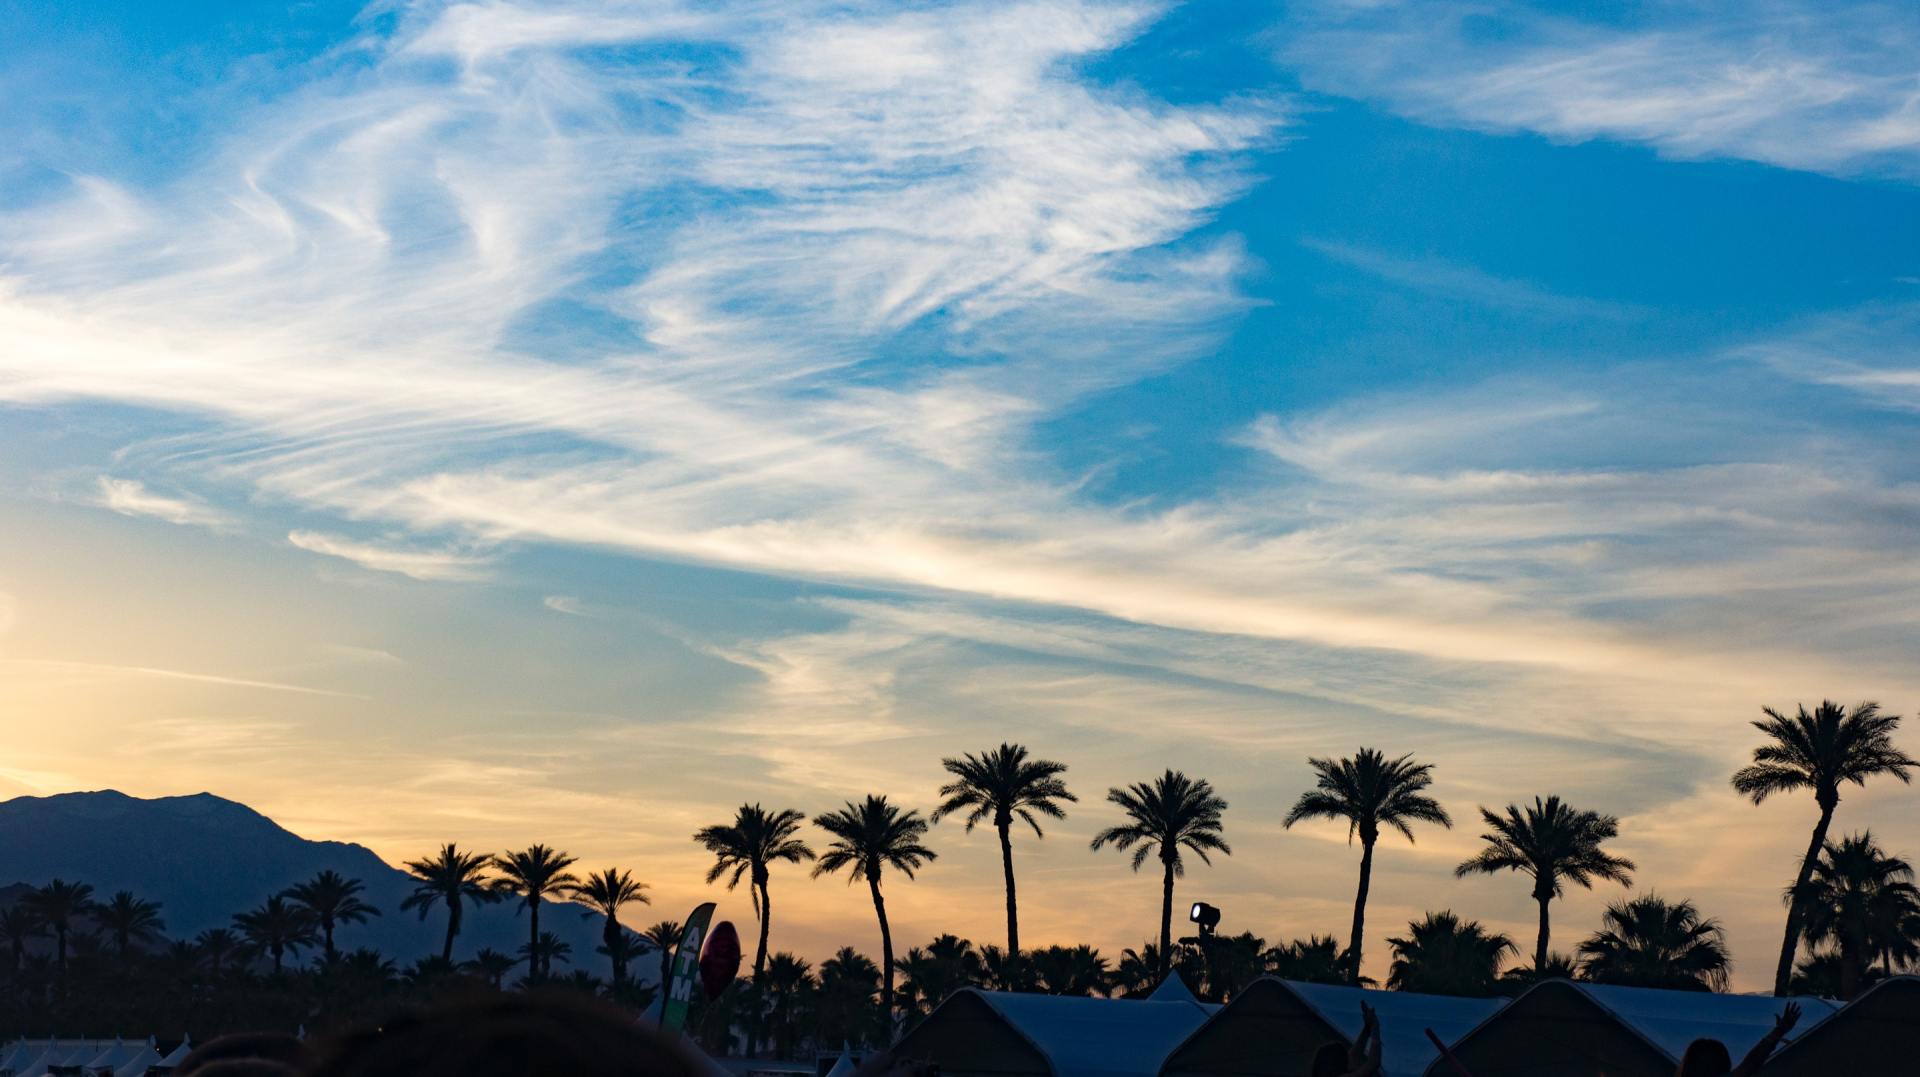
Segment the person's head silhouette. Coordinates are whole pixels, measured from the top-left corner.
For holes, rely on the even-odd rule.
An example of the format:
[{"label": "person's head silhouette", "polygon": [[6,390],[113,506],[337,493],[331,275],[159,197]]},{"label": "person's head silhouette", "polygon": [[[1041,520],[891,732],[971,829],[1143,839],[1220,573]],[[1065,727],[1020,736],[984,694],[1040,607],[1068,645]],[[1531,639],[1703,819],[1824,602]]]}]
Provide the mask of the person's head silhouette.
[{"label": "person's head silhouette", "polygon": [[1676,1077],[1722,1077],[1732,1072],[1732,1061],[1730,1053],[1724,1044],[1715,1039],[1701,1038],[1690,1043],[1683,1055]]}]

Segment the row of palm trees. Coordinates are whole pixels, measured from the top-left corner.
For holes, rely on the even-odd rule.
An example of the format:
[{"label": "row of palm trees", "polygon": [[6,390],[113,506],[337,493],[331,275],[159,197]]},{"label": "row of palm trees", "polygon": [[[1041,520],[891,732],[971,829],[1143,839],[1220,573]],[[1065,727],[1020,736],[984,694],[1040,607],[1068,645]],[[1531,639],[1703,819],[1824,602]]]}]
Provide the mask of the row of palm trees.
[{"label": "row of palm trees", "polygon": [[[882,1004],[892,1012],[895,954],[881,885],[886,868],[909,877],[938,855],[922,841],[932,824],[951,814],[963,817],[967,831],[990,821],[999,837],[1005,886],[1008,954],[1020,954],[1012,832],[1021,822],[1042,838],[1041,817],[1060,820],[1077,797],[1065,785],[1066,764],[1033,757],[1024,745],[1005,744],[941,761],[951,781],[939,789],[940,804],[927,818],[874,795],[812,820],[832,840],[819,855],[798,835],[806,816],[797,811],[742,804],[732,823],[701,829],[694,839],[716,856],[708,882],[727,876],[729,888],[749,879],[760,930],[754,965],[756,980],[766,968],[771,917],[768,883],[774,864],[814,861],[814,876],[845,871],[851,882],[866,881],[882,939]],[[1787,898],[1788,912],[1775,992],[1788,993],[1802,940],[1834,938],[1856,973],[1873,959],[1861,930],[1816,920],[1814,875],[1857,846],[1872,844],[1864,834],[1835,845],[1827,840],[1842,786],[1889,774],[1906,783],[1917,762],[1891,742],[1900,720],[1868,702],[1849,709],[1829,701],[1789,716],[1769,707],[1754,725],[1766,738],[1732,780],[1734,789],[1757,804],[1776,794],[1810,791],[1820,813]],[[1544,796],[1496,811],[1480,807],[1482,849],[1455,867],[1455,875],[1516,873],[1528,879],[1538,911],[1532,966],[1540,971],[1551,965],[1551,903],[1573,885],[1587,889],[1606,881],[1630,887],[1636,864],[1605,847],[1620,834],[1618,818]],[[1344,821],[1362,849],[1348,945],[1342,957],[1351,983],[1360,981],[1366,908],[1378,839],[1390,829],[1413,841],[1415,823],[1452,827],[1451,815],[1429,794],[1433,765],[1363,747],[1350,758],[1310,758],[1316,786],[1301,795],[1282,822],[1287,828],[1314,818]],[[1232,851],[1223,834],[1227,803],[1206,780],[1169,769],[1156,779],[1110,789],[1106,798],[1124,817],[1092,837],[1092,849],[1111,847],[1128,856],[1135,871],[1155,859],[1162,875],[1158,948],[1163,963],[1173,951],[1171,932],[1174,889],[1191,853],[1205,863]],[[1903,900],[1898,870],[1877,884],[1856,889],[1855,904],[1877,902],[1897,910]],[[1905,863],[1874,850],[1882,867]],[[1880,946],[1889,955],[1905,944],[1888,941]]]}]

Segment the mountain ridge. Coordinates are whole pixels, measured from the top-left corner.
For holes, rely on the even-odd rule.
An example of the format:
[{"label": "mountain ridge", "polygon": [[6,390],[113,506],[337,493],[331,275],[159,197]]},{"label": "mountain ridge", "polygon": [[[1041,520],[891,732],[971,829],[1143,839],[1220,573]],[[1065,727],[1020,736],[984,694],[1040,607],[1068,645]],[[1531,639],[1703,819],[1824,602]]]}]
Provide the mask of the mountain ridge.
[{"label": "mountain ridge", "polygon": [[[100,900],[122,888],[161,905],[168,938],[189,938],[206,928],[231,926],[232,916],[328,868],[365,883],[364,897],[383,914],[363,924],[342,925],[335,934],[342,949],[371,946],[403,965],[418,957],[441,952],[446,916],[438,907],[424,919],[399,907],[415,885],[410,875],[360,844],[302,837],[249,806],[208,792],[143,799],[109,788],[0,800],[0,888],[15,882],[41,886],[55,877],[92,884]],[[525,943],[527,924],[517,902],[468,908],[455,959],[468,957],[482,945],[513,954]],[[596,954],[602,919],[571,902],[543,902],[541,926],[571,945],[572,965],[605,976],[605,959]]]}]

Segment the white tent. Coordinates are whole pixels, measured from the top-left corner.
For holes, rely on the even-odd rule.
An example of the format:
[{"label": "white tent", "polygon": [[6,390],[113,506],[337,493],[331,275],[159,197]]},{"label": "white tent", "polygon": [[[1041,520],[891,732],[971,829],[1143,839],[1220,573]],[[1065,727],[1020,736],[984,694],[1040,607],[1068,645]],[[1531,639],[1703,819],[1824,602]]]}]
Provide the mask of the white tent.
[{"label": "white tent", "polygon": [[937,1062],[946,1075],[994,1074],[1000,1077],[1154,1077],[1167,1054],[1220,1007],[1197,1003],[1184,986],[1162,985],[1162,992],[1146,999],[1112,999],[985,991],[971,988],[956,992],[899,1042],[895,1052],[901,1057]]},{"label": "white tent", "polygon": [[138,1052],[114,1071],[113,1077],[142,1077],[150,1068],[161,1064],[162,1058],[156,1048],[155,1042],[150,1038]]},{"label": "white tent", "polygon": [[166,1054],[156,1065],[165,1068],[173,1068],[178,1066],[191,1054],[193,1047],[190,1036],[183,1036],[182,1041],[171,1051]]},{"label": "white tent", "polygon": [[144,1045],[137,1043],[131,1045],[117,1038],[114,1042],[100,1050],[81,1066],[90,1073],[102,1071],[114,1073],[139,1053]]},{"label": "white tent", "polygon": [[1350,1046],[1363,1027],[1362,1002],[1371,1005],[1380,1015],[1382,1038],[1382,1068],[1387,1077],[1418,1077],[1438,1053],[1425,1033],[1430,1027],[1445,1043],[1466,1032],[1504,1004],[1502,999],[1458,998],[1299,982],[1264,976],[1241,990],[1229,1004],[1171,1053],[1161,1072],[1172,1077],[1291,1077],[1308,1072],[1314,1055],[1323,1045],[1336,1041]]},{"label": "white tent", "polygon": [[[1835,1004],[1819,998],[1793,999],[1628,987],[1555,980],[1536,985],[1449,1046],[1476,1077],[1548,1077],[1555,1074],[1607,1073],[1612,1077],[1668,1077],[1689,1043],[1700,1037],[1720,1040],[1737,1060],[1771,1028],[1780,1009],[1790,1001],[1798,1002],[1804,1012],[1796,1033],[1812,1028],[1835,1012]],[[1452,1077],[1453,1070],[1439,1059],[1427,1069],[1427,1077]]]},{"label": "white tent", "polygon": [[825,1077],[850,1077],[856,1071],[849,1051],[843,1044],[843,1049],[836,1060],[827,1072]]},{"label": "white tent", "polygon": [[1802,1033],[1798,1028],[1792,1042],[1775,1054],[1764,1071],[1771,1077],[1830,1077],[1835,1074],[1884,1074],[1912,1072],[1920,1055],[1920,976],[1896,976],[1877,983],[1816,1026]]}]

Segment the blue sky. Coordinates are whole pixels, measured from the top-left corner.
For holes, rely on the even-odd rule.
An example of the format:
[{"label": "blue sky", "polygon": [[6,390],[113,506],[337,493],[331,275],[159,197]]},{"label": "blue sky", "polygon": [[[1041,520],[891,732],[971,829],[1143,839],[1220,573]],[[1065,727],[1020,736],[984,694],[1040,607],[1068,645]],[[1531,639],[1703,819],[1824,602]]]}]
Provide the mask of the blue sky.
[{"label": "blue sky", "polygon": [[[1454,814],[1546,791],[1616,814],[1646,883],[1725,918],[1741,954],[1764,954],[1802,806],[1743,807],[1723,786],[1758,708],[1829,696],[1913,707],[1920,372],[1920,22],[1903,6],[1025,3],[485,3],[62,5],[14,1],[1,58],[0,256],[0,703],[23,717],[0,792],[117,785],[138,793],[227,792],[304,828],[401,854],[438,841],[561,841],[593,860],[636,864],[673,901],[698,890],[688,833],[744,797],[818,810],[871,790],[926,804],[939,757],[1015,735],[1068,762],[1084,795],[1175,762],[1223,787],[1248,854],[1196,881],[1271,938],[1339,927],[1353,869],[1338,832],[1277,830],[1309,756],[1374,744],[1434,759]],[[1150,928],[1152,889],[1083,848],[1101,813],[1091,802],[1032,858],[1038,935],[1120,948]],[[1468,827],[1383,856],[1379,933],[1435,900],[1524,930],[1524,887],[1439,881],[1473,841]],[[944,865],[901,906],[908,933],[975,926],[994,851],[955,832]],[[826,891],[800,900],[792,945],[819,949],[863,928],[860,910]],[[1895,792],[1870,790],[1842,812],[1913,852],[1920,835]],[[1580,895],[1565,916],[1583,930],[1602,898]]]}]

